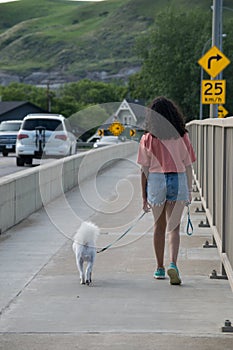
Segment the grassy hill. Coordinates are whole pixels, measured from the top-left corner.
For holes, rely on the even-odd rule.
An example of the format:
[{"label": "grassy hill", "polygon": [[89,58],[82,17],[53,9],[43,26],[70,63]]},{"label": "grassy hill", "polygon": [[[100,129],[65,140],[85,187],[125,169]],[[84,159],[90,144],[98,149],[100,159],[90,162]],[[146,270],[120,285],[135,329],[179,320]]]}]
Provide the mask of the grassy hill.
[{"label": "grassy hill", "polygon": [[[122,68],[136,66],[140,63],[135,51],[135,41],[141,33],[148,30],[156,19],[156,15],[160,10],[169,6],[181,7],[185,11],[198,7],[202,7],[204,11],[209,11],[212,1],[208,0],[111,0],[95,3],[76,2],[63,0],[22,0],[14,3],[0,4],[0,70],[2,71],[24,75],[38,71],[59,71],[65,74],[72,74],[80,76],[85,76],[87,72],[99,71],[104,70],[111,74],[118,72]],[[229,6],[231,1],[225,0],[224,5]]]}]

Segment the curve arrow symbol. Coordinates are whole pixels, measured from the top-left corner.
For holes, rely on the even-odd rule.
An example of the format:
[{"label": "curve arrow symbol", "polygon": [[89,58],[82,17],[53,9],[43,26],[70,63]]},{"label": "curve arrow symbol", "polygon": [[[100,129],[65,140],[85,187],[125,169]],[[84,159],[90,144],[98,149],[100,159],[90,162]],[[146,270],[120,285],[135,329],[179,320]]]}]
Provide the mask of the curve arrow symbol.
[{"label": "curve arrow symbol", "polygon": [[211,64],[213,60],[219,61],[220,60],[223,58],[221,55],[217,54],[216,56],[211,56],[208,60],[208,69],[211,69]]}]

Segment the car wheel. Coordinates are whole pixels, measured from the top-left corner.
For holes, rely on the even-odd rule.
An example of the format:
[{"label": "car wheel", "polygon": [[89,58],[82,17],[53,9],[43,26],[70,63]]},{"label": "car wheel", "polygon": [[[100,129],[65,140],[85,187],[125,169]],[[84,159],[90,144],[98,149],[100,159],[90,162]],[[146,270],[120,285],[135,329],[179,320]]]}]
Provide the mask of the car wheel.
[{"label": "car wheel", "polygon": [[26,164],[28,165],[32,165],[32,158],[27,158],[25,161]]},{"label": "car wheel", "polygon": [[23,161],[25,160],[19,157],[16,157],[16,165],[19,166],[24,166],[25,161]]},{"label": "car wheel", "polygon": [[2,151],[2,153],[4,157],[8,156],[8,152],[6,151]]}]

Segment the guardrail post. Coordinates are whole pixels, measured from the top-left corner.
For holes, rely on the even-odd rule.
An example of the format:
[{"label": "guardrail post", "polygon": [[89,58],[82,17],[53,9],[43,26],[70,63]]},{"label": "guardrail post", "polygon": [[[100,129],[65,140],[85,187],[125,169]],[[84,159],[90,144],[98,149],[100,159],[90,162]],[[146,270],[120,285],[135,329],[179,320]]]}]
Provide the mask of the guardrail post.
[{"label": "guardrail post", "polygon": [[[225,220],[226,206],[226,190],[227,190],[225,185],[226,183],[226,154],[227,150],[226,141],[226,129],[224,126],[223,131],[223,141],[222,139],[223,145],[223,149],[222,166],[222,170],[223,174],[222,179],[223,177],[222,186],[222,249],[221,253],[225,253],[226,251],[226,246],[225,248],[226,242],[226,224]],[[222,275],[227,277],[227,276],[223,262],[221,265],[221,271]]]},{"label": "guardrail post", "polygon": [[[222,172],[221,195],[222,210],[221,215],[221,226],[222,232],[221,247],[221,251],[219,252],[220,256],[224,253],[225,253],[225,220],[226,200],[226,190],[225,186],[226,180],[226,151],[227,153],[226,144],[226,130],[223,126],[222,131],[222,162],[221,166]],[[223,263],[221,261],[220,270],[220,275],[217,274],[216,270],[213,270],[210,276],[211,279],[228,279],[225,268]]]}]

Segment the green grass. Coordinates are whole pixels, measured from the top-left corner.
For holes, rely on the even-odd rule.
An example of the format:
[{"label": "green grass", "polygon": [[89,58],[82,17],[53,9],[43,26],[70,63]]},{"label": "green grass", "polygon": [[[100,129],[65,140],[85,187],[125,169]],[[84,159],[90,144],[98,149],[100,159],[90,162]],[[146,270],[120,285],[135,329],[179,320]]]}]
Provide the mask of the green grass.
[{"label": "green grass", "polygon": [[[140,64],[134,49],[135,42],[142,32],[146,32],[154,22],[158,13],[167,6],[179,7],[185,11],[198,7],[211,13],[209,0],[108,0],[103,2],[93,3],[76,2],[61,0],[22,0],[14,3],[0,4],[0,44],[1,70],[18,73],[26,73],[35,70],[61,70],[71,73],[79,73],[96,70],[105,70],[111,73],[115,73],[120,69],[132,65]],[[231,7],[230,0],[225,0],[224,5]]]}]

